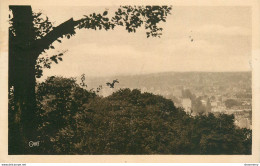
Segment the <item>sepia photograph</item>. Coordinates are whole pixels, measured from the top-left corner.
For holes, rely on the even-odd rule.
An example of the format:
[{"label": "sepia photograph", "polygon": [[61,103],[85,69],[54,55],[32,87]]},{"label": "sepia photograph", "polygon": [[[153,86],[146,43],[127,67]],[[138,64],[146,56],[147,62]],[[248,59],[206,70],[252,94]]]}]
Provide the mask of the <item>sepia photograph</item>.
[{"label": "sepia photograph", "polygon": [[68,155],[72,156],[79,155],[182,155],[249,156],[253,154],[254,115],[257,110],[253,109],[253,48],[253,10],[251,6],[245,5],[209,5],[139,4],[79,5],[55,5],[21,4],[17,3],[6,6],[8,13],[5,23],[8,28],[7,53],[8,88],[7,123],[8,155]]}]

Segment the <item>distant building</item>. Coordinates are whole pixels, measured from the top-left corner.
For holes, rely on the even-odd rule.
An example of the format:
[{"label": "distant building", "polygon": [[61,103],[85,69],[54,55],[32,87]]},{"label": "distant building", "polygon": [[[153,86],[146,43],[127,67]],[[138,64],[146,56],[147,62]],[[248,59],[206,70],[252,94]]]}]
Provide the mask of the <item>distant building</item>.
[{"label": "distant building", "polygon": [[182,100],[182,107],[184,108],[185,112],[190,114],[191,112],[191,100],[189,98],[185,98],[183,99]]}]

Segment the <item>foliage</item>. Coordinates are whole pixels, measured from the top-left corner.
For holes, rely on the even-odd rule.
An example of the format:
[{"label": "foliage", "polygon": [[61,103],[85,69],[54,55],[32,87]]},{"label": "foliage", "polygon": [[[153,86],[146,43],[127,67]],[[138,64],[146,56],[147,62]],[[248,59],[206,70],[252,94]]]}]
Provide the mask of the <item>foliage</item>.
[{"label": "foliage", "polygon": [[43,68],[47,68],[50,69],[51,67],[52,62],[56,62],[54,63],[58,64],[58,62],[63,60],[62,57],[67,51],[62,51],[64,52],[61,52],[55,55],[49,56],[50,55],[46,55],[43,57],[39,57],[36,61],[35,69],[36,69],[35,73],[35,77],[40,79],[43,74]]},{"label": "foliage", "polygon": [[181,108],[175,107],[172,101],[161,96],[148,93],[141,93],[140,90],[121,89],[107,97],[100,97],[93,93],[86,90],[77,84],[75,79],[71,78],[70,79],[59,77],[50,77],[44,82],[37,85],[37,89],[38,117],[40,124],[38,128],[39,134],[40,146],[38,150],[38,154],[251,154],[251,130],[243,129],[239,129],[234,126],[234,116],[222,114],[217,117],[212,114],[193,117],[188,116]]},{"label": "foliage", "polygon": [[206,108],[202,103],[200,98],[195,98],[197,99],[192,100],[192,111],[193,111],[197,114],[204,114],[206,112]]},{"label": "foliage", "polygon": [[[61,38],[65,37],[69,39],[72,36],[76,34],[75,29],[80,29],[84,28],[86,29],[103,30],[101,29],[108,30],[113,29],[117,26],[124,26],[128,32],[136,32],[136,29],[140,27],[144,24],[145,25],[146,33],[147,37],[159,37],[163,34],[161,32],[164,28],[158,27],[158,23],[162,21],[166,23],[166,17],[170,12],[172,8],[168,6],[120,6],[111,18],[107,17],[109,12],[106,10],[102,13],[93,13],[85,16],[81,19],[75,21],[71,19],[65,22],[57,27],[55,27],[48,17],[43,15],[42,12],[35,13],[35,12],[32,13],[33,25],[32,36],[35,41],[35,44],[32,44],[35,50],[39,49],[37,52],[38,56],[45,53],[46,50],[51,49],[55,49],[53,45],[52,45],[54,41],[62,42]],[[57,58],[57,55],[45,55],[41,57],[38,57],[35,67],[36,71],[36,78],[40,78],[42,76],[43,68],[50,68],[52,63],[53,62],[58,63],[58,61],[62,61],[61,57],[65,51],[58,54],[59,58]],[[9,29],[11,34],[13,34],[9,36],[14,40],[16,35],[16,31],[14,19],[9,15],[10,20],[9,21],[10,25]],[[14,10],[14,8],[12,7],[9,9]]]},{"label": "foliage", "polygon": [[52,140],[55,139],[57,133],[63,129],[71,125],[76,123],[74,116],[79,112],[84,110],[83,102],[84,104],[90,99],[96,96],[94,93],[91,93],[80,87],[76,84],[76,80],[72,78],[70,79],[65,79],[61,77],[49,77],[46,81],[41,83],[37,85],[37,93],[36,99],[37,97],[38,117],[38,121],[40,122],[39,129],[41,135],[41,139],[44,140],[42,143],[48,146],[44,146],[44,149],[49,149],[49,146],[54,147]]},{"label": "foliage", "polygon": [[[84,28],[89,29],[103,29],[107,30],[112,29],[116,26],[126,26],[126,30],[129,32],[135,32],[135,29],[144,24],[147,31],[147,37],[152,36],[156,37],[161,35],[162,28],[158,28],[158,22],[165,21],[167,14],[170,13],[171,7],[165,6],[159,7],[161,6],[120,6],[114,16],[115,17],[107,18],[108,12],[106,9],[103,14],[95,13],[78,20],[72,18],[55,27],[53,25],[49,20],[47,16],[45,17],[40,13],[33,13],[31,6],[26,6],[10,5],[9,8],[11,12],[9,16],[10,21],[9,34],[9,59],[8,63],[9,67],[8,73],[9,75],[8,80],[9,87],[14,89],[13,94],[14,110],[9,110],[9,154],[31,154],[34,152],[28,146],[27,142],[34,139],[37,134],[34,128],[37,124],[36,113],[36,93],[35,95],[36,77],[39,78],[42,76],[42,69],[45,67],[50,69],[52,62],[58,63],[58,61],[62,61],[63,52],[56,55],[39,57],[47,50],[54,49],[53,42],[62,42],[61,38],[65,37],[69,38],[76,34],[76,29],[80,29]],[[100,91],[101,87],[96,90]]]}]

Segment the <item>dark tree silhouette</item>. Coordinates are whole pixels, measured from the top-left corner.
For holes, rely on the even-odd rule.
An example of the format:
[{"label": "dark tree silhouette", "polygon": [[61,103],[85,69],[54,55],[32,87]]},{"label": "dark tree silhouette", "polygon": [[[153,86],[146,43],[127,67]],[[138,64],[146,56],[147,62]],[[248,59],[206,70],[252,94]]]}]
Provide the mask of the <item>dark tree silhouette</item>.
[{"label": "dark tree silhouette", "polygon": [[120,154],[134,155],[141,154],[201,154],[207,155],[242,154],[251,154],[252,136],[252,131],[248,129],[241,129],[235,126],[234,121],[234,115],[220,114],[216,116],[211,113],[207,115],[191,116],[185,113],[182,108],[175,107],[172,101],[161,96],[146,92],[142,93],[139,89],[121,89],[106,97],[101,97],[92,92],[88,91],[76,82],[74,78],[50,77],[44,82],[37,84],[36,99],[39,106],[38,115],[40,139],[42,145],[35,154],[55,155],[82,154],[103,154]]},{"label": "dark tree silhouette", "polygon": [[42,74],[42,65],[49,68],[52,60],[56,63],[60,60],[63,53],[47,58],[40,59],[39,55],[49,49],[54,49],[52,43],[56,41],[61,42],[61,38],[65,37],[69,38],[76,34],[75,29],[80,29],[84,28],[88,29],[101,30],[101,29],[108,30],[113,29],[117,26],[124,26],[128,32],[136,32],[136,29],[144,25],[147,37],[160,37],[162,28],[158,27],[158,23],[162,21],[165,22],[167,15],[171,12],[171,7],[167,6],[120,6],[111,19],[107,17],[108,11],[104,11],[102,14],[94,13],[89,15],[85,15],[82,19],[76,20],[72,18],[55,27],[54,28],[48,18],[44,19],[40,18],[41,13],[33,13],[31,6],[11,6],[9,7],[12,12],[12,18],[10,19],[9,38],[9,89],[13,89],[14,101],[14,109],[9,111],[9,154],[24,154],[33,153],[33,149],[28,147],[28,141],[34,141],[37,139],[35,115],[36,104],[35,97],[35,91],[36,77],[40,77]]},{"label": "dark tree silhouette", "polygon": [[112,83],[108,82],[105,84],[111,88],[114,88],[115,83],[119,83],[120,82],[116,79],[115,81],[114,79]]}]

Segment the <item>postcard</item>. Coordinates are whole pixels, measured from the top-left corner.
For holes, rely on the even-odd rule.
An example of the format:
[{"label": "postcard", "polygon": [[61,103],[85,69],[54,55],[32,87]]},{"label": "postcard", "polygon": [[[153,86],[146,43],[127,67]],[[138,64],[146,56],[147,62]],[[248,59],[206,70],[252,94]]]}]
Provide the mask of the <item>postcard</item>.
[{"label": "postcard", "polygon": [[248,163],[259,162],[260,143],[259,128],[260,90],[259,83],[260,59],[260,3],[255,0],[244,1],[236,0],[219,1],[215,0],[154,1],[79,1],[11,1],[3,0],[1,4],[1,41],[0,71],[1,77],[0,148],[0,161],[21,163],[40,162],[74,163],[95,162],[117,162],[121,163],[136,162],[209,162],[237,162]]}]

